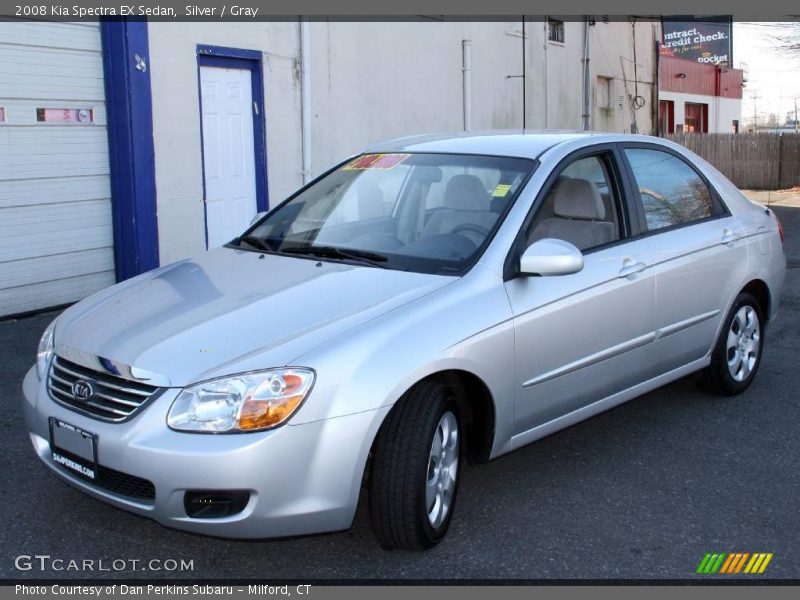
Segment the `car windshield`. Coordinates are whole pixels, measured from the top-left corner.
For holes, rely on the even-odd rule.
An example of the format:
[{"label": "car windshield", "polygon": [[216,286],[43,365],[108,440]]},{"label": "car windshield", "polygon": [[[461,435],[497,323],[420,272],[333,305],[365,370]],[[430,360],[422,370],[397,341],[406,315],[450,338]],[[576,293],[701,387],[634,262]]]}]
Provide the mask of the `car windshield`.
[{"label": "car windshield", "polygon": [[363,154],[331,172],[277,208],[231,244],[242,249],[359,263],[376,267],[430,273],[456,274],[465,271],[477,260],[535,166],[531,159],[447,154]]}]

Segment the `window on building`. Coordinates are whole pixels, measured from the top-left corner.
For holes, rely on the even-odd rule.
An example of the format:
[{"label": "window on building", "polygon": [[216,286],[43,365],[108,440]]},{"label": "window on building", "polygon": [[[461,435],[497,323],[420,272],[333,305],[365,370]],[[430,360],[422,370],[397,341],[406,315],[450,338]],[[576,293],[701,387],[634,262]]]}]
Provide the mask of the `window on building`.
[{"label": "window on building", "polygon": [[548,40],[552,42],[565,43],[564,21],[552,18],[548,18]]},{"label": "window on building", "polygon": [[692,168],[678,157],[664,151],[636,148],[638,149],[626,149],[625,153],[633,171],[645,213],[648,230],[655,230],[687,223],[714,216],[714,209],[709,189],[706,184]]},{"label": "window on building", "polygon": [[610,77],[598,76],[596,82],[596,105],[598,108],[609,109],[611,108],[611,98],[612,80]]},{"label": "window on building", "polygon": [[708,105],[703,103],[690,103],[686,102],[685,107],[684,130],[688,133],[708,133]]},{"label": "window on building", "polygon": [[736,134],[740,133],[739,132],[739,121],[740,120],[736,119],[732,121],[732,132]]}]

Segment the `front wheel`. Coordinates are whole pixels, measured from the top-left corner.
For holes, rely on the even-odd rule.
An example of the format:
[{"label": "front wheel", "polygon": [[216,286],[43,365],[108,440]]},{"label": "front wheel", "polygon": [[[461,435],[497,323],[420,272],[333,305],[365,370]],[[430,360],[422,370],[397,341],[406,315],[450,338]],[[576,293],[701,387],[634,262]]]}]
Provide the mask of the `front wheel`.
[{"label": "front wheel", "polygon": [[442,539],[448,529],[455,503],[461,464],[462,435],[460,417],[456,400],[448,387],[433,383],[424,383],[417,386],[402,398],[389,414],[378,435],[373,451],[369,481],[369,505],[372,528],[383,548],[390,549],[422,550],[432,547]]},{"label": "front wheel", "polygon": [[701,372],[701,386],[709,391],[729,395],[735,395],[744,391],[753,380],[760,364],[763,347],[763,319],[760,305],[753,295],[743,291],[736,299],[727,317],[712,355],[711,364]]}]

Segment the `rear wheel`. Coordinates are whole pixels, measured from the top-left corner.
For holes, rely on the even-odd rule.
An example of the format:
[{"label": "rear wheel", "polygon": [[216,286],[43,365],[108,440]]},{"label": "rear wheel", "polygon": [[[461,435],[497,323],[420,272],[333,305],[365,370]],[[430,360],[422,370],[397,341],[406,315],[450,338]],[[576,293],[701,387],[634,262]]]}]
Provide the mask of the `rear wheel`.
[{"label": "rear wheel", "polygon": [[460,417],[457,402],[449,388],[435,383],[422,383],[415,387],[394,407],[382,427],[374,446],[369,481],[369,505],[372,528],[381,545],[387,549],[420,550],[430,548],[441,540],[449,526],[455,503],[461,464],[462,435]]},{"label": "rear wheel", "polygon": [[753,380],[760,364],[763,346],[763,319],[760,305],[754,296],[747,292],[742,292],[736,299],[728,315],[712,355],[711,364],[701,372],[701,384],[704,389],[716,393],[735,395],[744,391]]}]

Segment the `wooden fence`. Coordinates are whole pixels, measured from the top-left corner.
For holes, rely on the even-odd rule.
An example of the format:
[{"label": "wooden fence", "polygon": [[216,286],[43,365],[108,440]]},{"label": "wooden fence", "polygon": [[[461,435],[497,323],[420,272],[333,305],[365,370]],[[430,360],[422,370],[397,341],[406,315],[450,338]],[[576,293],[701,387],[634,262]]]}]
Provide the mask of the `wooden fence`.
[{"label": "wooden fence", "polygon": [[800,185],[800,133],[742,133],[738,134],[718,133],[709,134],[678,134],[663,136],[682,145],[702,157],[724,174],[740,189],[764,190],[786,189]]}]

